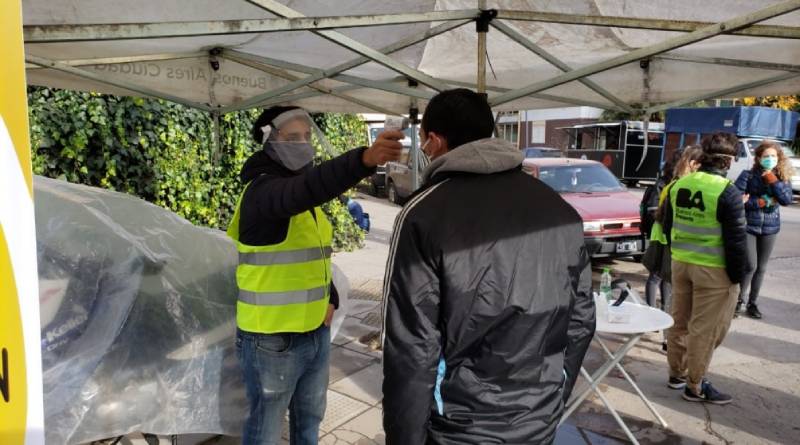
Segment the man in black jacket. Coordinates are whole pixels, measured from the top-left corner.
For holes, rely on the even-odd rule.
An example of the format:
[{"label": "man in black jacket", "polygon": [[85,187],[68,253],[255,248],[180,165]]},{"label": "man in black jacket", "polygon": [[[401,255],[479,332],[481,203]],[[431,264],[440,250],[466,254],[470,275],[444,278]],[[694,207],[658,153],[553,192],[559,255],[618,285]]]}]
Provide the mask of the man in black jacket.
[{"label": "man in black jacket", "polygon": [[714,350],[721,344],[730,326],[738,296],[739,286],[750,267],[747,260],[746,227],[742,194],[726,176],[737,150],[737,137],[731,134],[719,132],[709,136],[702,143],[704,155],[699,171],[683,177],[671,186],[663,227],[671,247],[673,298],[671,312],[675,323],[667,332],[669,373],[668,386],[673,389],[683,389],[683,398],[687,401],[712,403],[722,405],[732,402],[732,396],[720,392],[705,378]]},{"label": "man in black jacket", "polygon": [[425,153],[433,160],[424,173],[424,184],[397,216],[386,273],[384,293],[384,427],[389,445],[551,443],[565,403],[570,394],[595,328],[590,263],[584,246],[581,216],[554,191],[520,170],[523,154],[508,142],[492,138],[493,117],[485,96],[463,89],[442,92],[428,103],[419,132]]},{"label": "man in black jacket", "polygon": [[296,445],[312,445],[318,443],[319,427],[325,412],[330,342],[330,324],[338,299],[331,280],[331,251],[332,227],[318,206],[340,195],[371,174],[377,165],[400,158],[403,133],[387,131],[379,135],[372,147],[351,150],[336,158],[312,167],[314,149],[311,144],[313,123],[306,112],[296,107],[273,107],[264,111],[254,125],[253,137],[263,147],[246,161],[241,173],[241,181],[246,185],[227,233],[236,241],[239,254],[236,346],[250,404],[250,412],[244,427],[242,442],[246,445],[270,445],[279,443],[283,418],[289,409],[291,444]]}]

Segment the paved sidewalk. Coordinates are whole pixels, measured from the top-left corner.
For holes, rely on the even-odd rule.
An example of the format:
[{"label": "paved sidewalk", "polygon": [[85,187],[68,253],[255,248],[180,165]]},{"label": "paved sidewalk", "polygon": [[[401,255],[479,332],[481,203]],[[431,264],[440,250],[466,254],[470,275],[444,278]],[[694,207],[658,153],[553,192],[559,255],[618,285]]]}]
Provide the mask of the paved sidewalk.
[{"label": "paved sidewalk", "polygon": [[[730,406],[708,406],[682,401],[679,392],[666,388],[667,369],[665,353],[661,351],[661,333],[647,334],[624,360],[623,365],[669,423],[666,429],[657,424],[645,406],[618,372],[614,370],[600,387],[618,410],[642,444],[796,444],[800,428],[796,413],[800,411],[800,296],[795,279],[800,266],[798,232],[787,225],[775,250],[785,256],[771,260],[762,294],[761,308],[765,315],[764,321],[741,318],[734,321],[730,332],[712,361],[709,376],[719,388],[732,394],[736,398]],[[362,250],[336,255],[335,262],[343,268],[353,284],[354,311],[347,318],[341,334],[335,341],[339,350],[331,366],[340,371],[353,369],[349,375],[333,383],[330,394],[335,401],[346,400],[356,408],[347,415],[339,414],[332,403],[328,414],[337,421],[327,422],[322,444],[383,444],[380,405],[380,355],[358,340],[369,340],[380,328],[380,308],[375,300],[379,297],[393,221],[400,208],[375,198],[359,196],[359,200],[371,217],[374,228]],[[591,395],[560,430],[557,443],[570,444],[626,443],[625,436],[597,398]],[[615,276],[626,278],[642,295],[647,273],[641,265],[630,261],[616,261],[609,264]],[[592,346],[584,362],[590,371],[603,364],[603,352]],[[800,208],[794,207],[783,210],[786,222],[800,220]],[[609,337],[610,345],[619,344],[619,338]],[[599,282],[599,273],[595,270],[595,280]],[[584,383],[579,379],[576,389]]]},{"label": "paved sidewalk", "polygon": [[[661,333],[647,334],[622,363],[669,424],[666,429],[655,423],[649,411],[618,372],[614,371],[599,385],[642,444],[797,444],[800,430],[797,414],[800,410],[800,296],[795,279],[800,266],[800,207],[781,210],[785,227],[781,234],[765,280],[760,306],[765,315],[764,320],[734,319],[731,331],[715,355],[709,374],[715,385],[734,396],[734,402],[727,406],[707,406],[683,401],[678,392],[666,387],[667,370],[665,355],[661,350]],[[358,196],[358,200],[371,217],[373,231],[368,235],[364,248],[356,252],[335,254],[334,261],[347,274],[352,286],[347,316],[338,336],[333,341],[328,407],[321,433],[321,444],[383,444],[381,401],[381,353],[374,350],[381,325],[381,299],[384,270],[394,219],[400,208],[377,198]],[[617,444],[626,442],[625,436],[597,398],[591,395],[559,430],[556,444]],[[615,276],[625,278],[641,293],[646,277],[642,266],[630,261],[609,262]],[[592,346],[584,363],[591,372],[604,362],[602,351]],[[215,438],[203,443],[233,444],[239,441],[234,438]],[[184,435],[177,442],[181,444],[196,444],[202,441]],[[621,339],[609,336],[609,347]],[[579,379],[576,390],[585,384]]]}]

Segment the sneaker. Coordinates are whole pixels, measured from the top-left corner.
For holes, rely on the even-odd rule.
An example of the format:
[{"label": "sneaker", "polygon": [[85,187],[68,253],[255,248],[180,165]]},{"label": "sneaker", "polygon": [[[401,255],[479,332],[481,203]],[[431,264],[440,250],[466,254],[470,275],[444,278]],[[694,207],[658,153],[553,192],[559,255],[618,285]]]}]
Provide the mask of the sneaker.
[{"label": "sneaker", "polygon": [[752,318],[757,319],[761,319],[762,315],[759,310],[756,304],[748,304],[747,307],[747,315]]},{"label": "sneaker", "polygon": [[670,377],[668,381],[668,387],[672,389],[681,389],[685,388],[687,384],[685,378],[675,377]]},{"label": "sneaker", "polygon": [[737,301],[734,314],[738,314],[742,313],[742,308],[743,302],[744,301],[741,300]]},{"label": "sneaker", "polygon": [[699,395],[694,393],[687,385],[682,396],[685,400],[695,402],[706,402],[719,405],[724,405],[732,402],[732,396],[718,392],[708,381],[704,380],[701,385],[701,391]]}]

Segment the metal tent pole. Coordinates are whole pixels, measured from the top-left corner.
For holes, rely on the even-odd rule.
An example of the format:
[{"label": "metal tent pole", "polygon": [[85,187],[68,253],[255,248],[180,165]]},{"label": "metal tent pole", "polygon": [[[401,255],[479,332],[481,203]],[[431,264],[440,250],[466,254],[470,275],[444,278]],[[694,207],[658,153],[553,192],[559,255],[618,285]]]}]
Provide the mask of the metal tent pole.
[{"label": "metal tent pole", "polygon": [[748,27],[753,24],[800,9],[800,0],[791,0],[764,8],[749,14],[743,15],[727,21],[707,26],[690,33],[668,39],[657,44],[635,50],[614,58],[570,71],[550,79],[534,83],[516,90],[505,93],[495,97],[491,101],[492,105],[499,105],[582,78],[678,48],[736,30]]}]

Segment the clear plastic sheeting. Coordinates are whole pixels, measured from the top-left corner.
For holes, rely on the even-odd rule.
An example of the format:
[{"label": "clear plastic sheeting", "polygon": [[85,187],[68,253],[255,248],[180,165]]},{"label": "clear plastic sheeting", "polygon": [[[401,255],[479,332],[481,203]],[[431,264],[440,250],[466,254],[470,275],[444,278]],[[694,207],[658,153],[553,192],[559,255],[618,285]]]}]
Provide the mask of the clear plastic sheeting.
[{"label": "clear plastic sheeting", "polygon": [[[248,408],[234,348],[237,256],[234,244],[220,231],[197,227],[167,210],[120,193],[38,177],[34,180],[37,228],[46,439],[48,444],[72,444],[113,437],[136,431],[158,434],[210,433],[238,436]],[[340,270],[333,271],[341,301],[345,304],[349,285]],[[333,328],[340,327],[345,311],[339,310]]]}]

